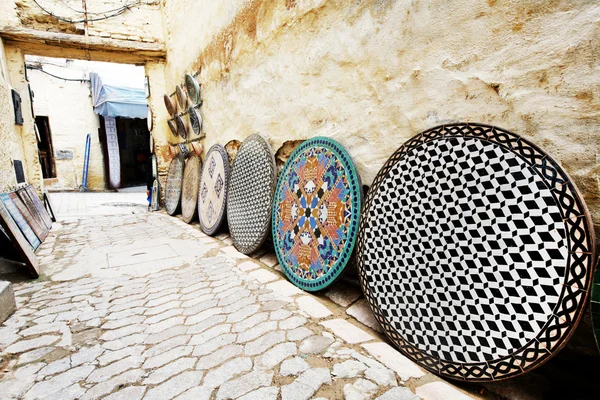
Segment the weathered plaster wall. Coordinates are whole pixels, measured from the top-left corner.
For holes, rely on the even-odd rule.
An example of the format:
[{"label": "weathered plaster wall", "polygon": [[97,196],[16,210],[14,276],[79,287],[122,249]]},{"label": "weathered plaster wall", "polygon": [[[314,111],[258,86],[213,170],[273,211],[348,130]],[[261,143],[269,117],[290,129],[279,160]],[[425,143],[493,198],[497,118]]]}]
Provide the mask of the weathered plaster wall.
[{"label": "weathered plaster wall", "polygon": [[15,159],[24,160],[23,148],[19,131],[14,124],[14,118],[13,105],[11,97],[9,74],[2,40],[0,38],[0,192],[8,191],[16,185],[13,163]]},{"label": "weathered plaster wall", "polygon": [[[99,121],[98,115],[93,112],[93,108],[89,82],[66,81],[55,78],[36,70],[28,70],[28,75],[34,95],[34,111],[37,116],[48,116],[55,154],[61,150],[73,151],[73,159],[55,159],[58,183],[51,186],[55,189],[77,189],[82,182],[82,173],[86,135],[91,133],[91,146],[88,179],[88,188],[92,190],[105,190],[104,163],[102,150],[98,135]],[[51,71],[59,76],[70,78],[87,78],[87,74],[67,68],[56,68]]]},{"label": "weathered plaster wall", "polygon": [[201,70],[205,147],[260,132],[270,140],[275,152],[285,141],[323,135],[337,139],[350,151],[366,184],[371,183],[378,170],[393,151],[414,134],[439,124],[458,120],[493,124],[513,131],[535,142],[560,162],[576,182],[592,212],[596,226],[600,221],[600,4],[588,0],[558,1],[517,0],[413,1],[370,0],[355,2],[340,0],[289,0],[221,1],[165,0],[168,56],[166,89],[171,92],[186,72]]},{"label": "weathered plaster wall", "polygon": [[[88,35],[116,39],[149,42],[161,42],[163,33],[160,0],[144,0],[132,6],[120,15],[111,18],[88,23]],[[2,0],[0,7],[0,27],[7,26],[17,26],[34,29],[77,34],[84,34],[85,28],[82,22],[73,23],[60,20],[46,13],[31,0]],[[39,4],[49,12],[69,21],[79,21],[85,19],[84,9],[81,0],[36,0]],[[104,17],[104,12],[118,9],[125,5],[139,2],[131,0],[86,0],[88,15],[88,20]]]},{"label": "weathered plaster wall", "polygon": [[[4,47],[9,78],[10,86],[19,93],[22,101],[21,105],[23,118],[23,125],[14,125],[14,114],[9,117],[5,115],[0,115],[0,123],[5,124],[12,125],[17,136],[10,139],[13,140],[12,148],[16,148],[21,147],[21,151],[16,153],[23,159],[27,182],[31,184],[39,190],[43,187],[43,180],[41,167],[39,161],[39,157],[37,143],[37,139],[34,128],[34,121],[31,109],[31,104],[28,83],[25,78],[24,67],[24,55],[21,50],[10,45],[5,45]],[[12,100],[10,106],[12,111]]]}]

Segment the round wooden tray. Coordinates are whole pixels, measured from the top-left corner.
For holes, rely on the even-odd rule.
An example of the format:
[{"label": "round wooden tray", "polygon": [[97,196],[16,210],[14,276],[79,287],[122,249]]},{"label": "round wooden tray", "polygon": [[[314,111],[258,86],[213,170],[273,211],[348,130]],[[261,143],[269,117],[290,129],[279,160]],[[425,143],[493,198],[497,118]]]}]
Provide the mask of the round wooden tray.
[{"label": "round wooden tray", "polygon": [[198,192],[200,177],[200,172],[202,163],[199,156],[193,155],[187,159],[184,171],[182,194],[181,193],[182,213],[182,219],[187,223],[193,222],[196,218],[197,214],[198,196]]},{"label": "round wooden tray", "polygon": [[173,215],[178,211],[180,203],[183,179],[183,174],[185,163],[184,157],[181,155],[177,155],[171,162],[169,167],[165,189],[165,207],[168,214]]}]

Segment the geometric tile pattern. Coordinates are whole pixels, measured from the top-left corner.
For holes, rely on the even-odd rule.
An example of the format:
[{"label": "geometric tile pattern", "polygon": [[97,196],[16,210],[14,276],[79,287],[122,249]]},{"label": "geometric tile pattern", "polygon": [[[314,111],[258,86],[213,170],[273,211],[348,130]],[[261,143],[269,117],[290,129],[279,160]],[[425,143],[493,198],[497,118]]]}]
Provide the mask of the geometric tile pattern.
[{"label": "geometric tile pattern", "polygon": [[338,142],[324,137],[315,137],[304,142],[295,150],[286,163],[279,177],[272,213],[272,231],[275,251],[284,272],[295,285],[307,291],[317,291],[329,286],[341,275],[352,253],[355,243],[360,213],[362,185],[350,156]]},{"label": "geometric tile pattern", "polygon": [[180,202],[183,179],[183,173],[185,165],[185,161],[183,156],[179,155],[171,161],[168,172],[165,190],[165,207],[168,214],[173,215],[177,212]]},{"label": "geometric tile pattern", "polygon": [[276,181],[276,171],[273,153],[267,141],[258,134],[252,134],[241,145],[232,167],[227,198],[227,219],[232,240],[237,250],[245,254],[250,254],[261,246],[270,232],[271,214],[271,209]]},{"label": "geometric tile pattern", "polygon": [[433,372],[456,379],[479,381],[500,379],[524,373],[545,361],[564,345],[578,323],[590,288],[593,265],[593,228],[583,201],[565,172],[549,157],[534,145],[514,134],[495,127],[475,124],[452,124],[433,128],[411,139],[393,154],[379,172],[366,196],[357,245],[359,280],[376,318],[389,338],[410,358]]},{"label": "geometric tile pattern", "polygon": [[216,144],[211,147],[207,153],[201,175],[200,186],[200,197],[198,203],[198,211],[200,226],[203,232],[209,235],[215,234],[220,227],[225,217],[227,186],[229,180],[230,170],[229,159],[226,151],[223,146]]}]

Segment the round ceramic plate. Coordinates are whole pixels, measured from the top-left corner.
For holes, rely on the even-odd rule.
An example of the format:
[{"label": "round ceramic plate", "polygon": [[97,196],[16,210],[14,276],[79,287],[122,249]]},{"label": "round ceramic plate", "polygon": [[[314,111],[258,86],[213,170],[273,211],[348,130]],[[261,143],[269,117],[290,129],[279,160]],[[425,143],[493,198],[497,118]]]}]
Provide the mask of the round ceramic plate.
[{"label": "round ceramic plate", "polygon": [[177,126],[177,131],[178,135],[184,139],[188,138],[187,137],[187,127],[185,123],[182,118],[178,115],[177,114],[174,118],[176,126]]},{"label": "round ceramic plate", "polygon": [[452,124],[433,128],[411,139],[395,152],[378,173],[366,197],[359,229],[357,256],[360,283],[376,318],[388,336],[405,355],[432,372],[455,379],[475,381],[499,380],[522,374],[545,362],[564,345],[579,322],[591,283],[594,237],[588,211],[573,184],[561,167],[536,146],[514,134],[496,127],[474,124]]},{"label": "round ceramic plate", "polygon": [[276,173],[274,157],[270,147],[266,140],[259,135],[253,134],[242,143],[232,168],[226,203],[228,223],[231,237],[237,250],[245,254],[250,254],[259,248],[265,240],[270,230],[271,212],[272,201],[275,187]]},{"label": "round ceramic plate", "polygon": [[272,213],[272,230],[275,252],[282,268],[289,280],[303,290],[316,291],[328,287],[340,276],[352,255],[356,239],[360,214],[362,191],[361,182],[350,156],[338,142],[328,138],[318,137],[307,140],[299,145],[288,159],[280,175],[276,190]]},{"label": "round ceramic plate", "polygon": [[152,131],[153,129],[153,114],[152,110],[148,105],[147,120],[147,125],[148,131]]},{"label": "round ceramic plate", "polygon": [[182,218],[186,223],[190,223],[197,217],[198,193],[199,183],[200,179],[201,161],[199,157],[193,154],[186,162],[183,180],[182,197],[181,201],[182,205]]},{"label": "round ceramic plate", "polygon": [[181,195],[183,178],[183,174],[185,163],[184,157],[180,155],[172,160],[169,167],[165,191],[165,206],[166,210],[169,215],[174,215],[177,211],[179,207]]},{"label": "round ceramic plate", "polygon": [[163,97],[165,105],[166,108],[170,116],[174,116],[176,113],[176,109],[175,105],[171,99],[169,95],[165,94]]},{"label": "round ceramic plate", "polygon": [[192,104],[198,104],[198,103],[200,99],[200,89],[199,85],[196,80],[192,75],[188,74],[186,74],[185,78],[185,82],[187,93]]},{"label": "round ceramic plate", "polygon": [[230,172],[230,168],[227,153],[222,145],[216,144],[211,147],[206,156],[202,171],[200,183],[200,189],[198,203],[198,214],[201,230],[208,235],[212,235],[217,232],[225,218],[226,206],[226,201]]},{"label": "round ceramic plate", "polygon": [[178,105],[180,110],[184,111],[187,107],[187,97],[185,92],[182,88],[181,86],[177,86],[176,89],[176,94]]},{"label": "round ceramic plate", "polygon": [[202,123],[202,118],[200,114],[196,108],[194,107],[190,107],[188,113],[190,120],[190,122],[191,128],[194,133],[194,134],[199,135],[201,131]]},{"label": "round ceramic plate", "polygon": [[168,125],[170,130],[175,137],[179,136],[178,135],[177,128],[175,124],[172,120],[167,120]]}]

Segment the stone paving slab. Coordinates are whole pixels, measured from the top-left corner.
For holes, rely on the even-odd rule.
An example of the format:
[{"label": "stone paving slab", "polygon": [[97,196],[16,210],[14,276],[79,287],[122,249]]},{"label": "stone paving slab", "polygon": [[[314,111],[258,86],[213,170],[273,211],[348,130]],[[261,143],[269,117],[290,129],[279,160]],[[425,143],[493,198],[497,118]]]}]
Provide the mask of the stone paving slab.
[{"label": "stone paving slab", "polygon": [[[286,280],[271,257],[262,255],[263,262],[246,257],[225,242],[204,236],[197,228],[160,213],[142,213],[98,216],[95,211],[92,215],[62,221],[62,226],[42,245],[46,252],[41,258],[41,269],[48,279],[14,285],[18,309],[0,328],[0,397],[31,399],[208,399],[307,399],[312,398],[381,399],[436,399],[449,394],[473,398],[422,370],[384,342],[377,332],[347,320],[346,307],[358,299],[355,293],[346,296],[338,289],[333,298],[343,299],[344,308],[325,296],[318,297],[298,290]],[[153,264],[150,256],[139,264],[136,254],[151,244],[170,247],[175,256]],[[107,273],[108,254],[126,254]]]}]

